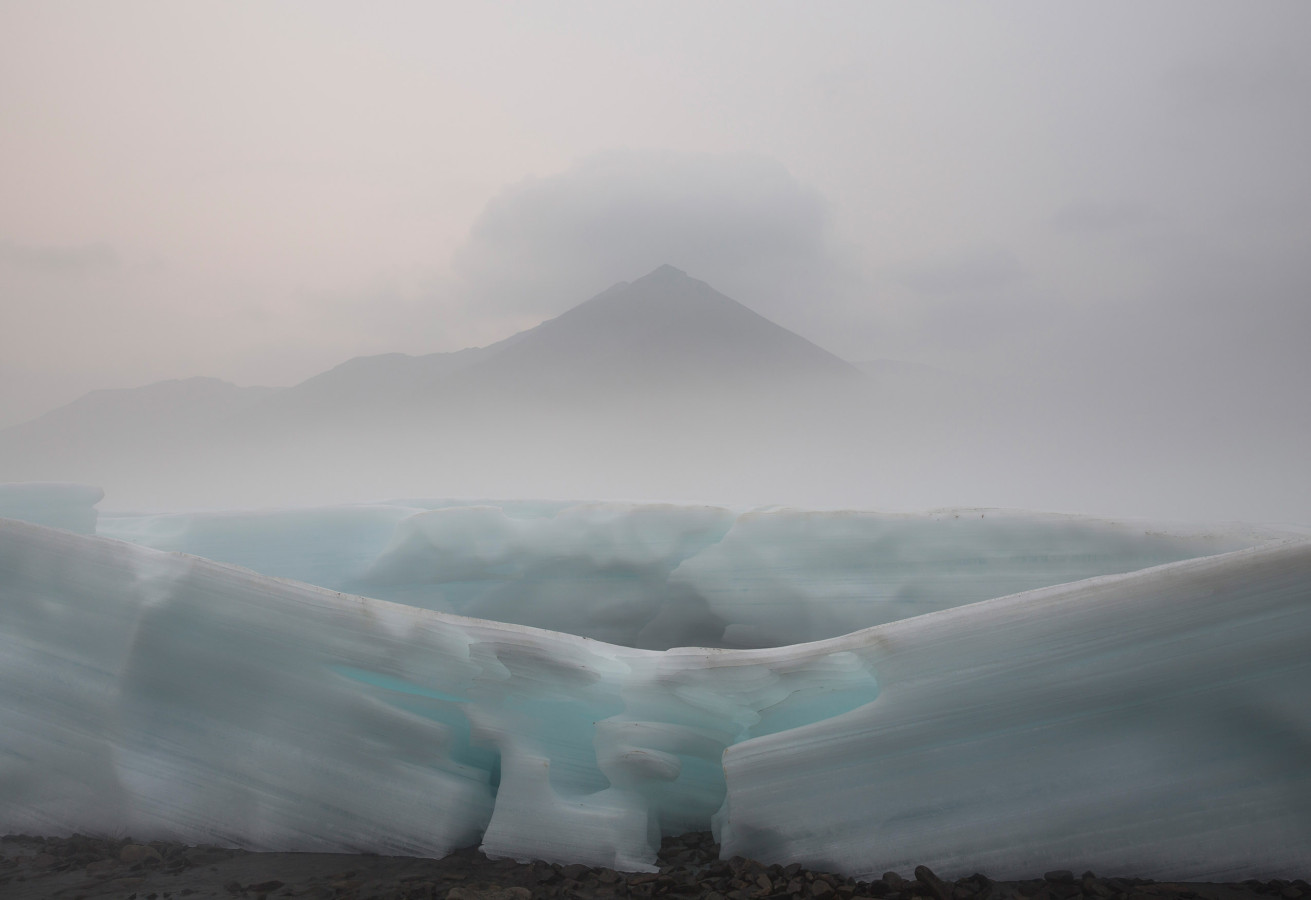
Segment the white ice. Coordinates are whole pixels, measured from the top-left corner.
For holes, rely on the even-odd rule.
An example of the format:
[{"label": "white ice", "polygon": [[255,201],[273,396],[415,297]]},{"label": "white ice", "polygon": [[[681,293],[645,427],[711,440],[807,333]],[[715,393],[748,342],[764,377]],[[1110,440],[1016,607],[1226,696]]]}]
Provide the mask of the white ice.
[{"label": "white ice", "polygon": [[99,534],[233,563],[267,574],[435,610],[540,627],[651,650],[689,645],[752,648],[818,640],[920,614],[1026,590],[1251,546],[1277,532],[1145,529],[1138,523],[987,510],[954,510],[925,515],[774,510],[739,512],[717,507],[623,504],[510,503],[469,505],[448,501],[414,501],[370,506],[102,517]]},{"label": "white ice", "polygon": [[0,517],[21,520],[87,534],[96,533],[98,513],[95,507],[105,495],[101,488],[81,484],[54,482],[0,483]]},{"label": "white ice", "polygon": [[[975,602],[951,567],[915,584],[944,609],[819,641],[755,650],[641,649],[337,592],[207,559],[0,519],[0,830],[57,833],[75,830],[277,849],[362,850],[439,855],[478,842],[489,854],[649,869],[661,834],[715,826],[726,854],[825,865],[860,877],[925,862],[946,876],[981,870],[1001,879],[1061,867],[1179,879],[1305,874],[1311,853],[1311,540],[1292,536],[1260,541],[1261,546]],[[773,552],[781,582],[855,607],[861,542],[840,537],[860,517],[816,518],[834,537],[787,557],[806,516],[758,514],[776,533],[719,510],[580,508],[564,532],[551,530],[566,508],[506,513],[511,529],[487,512],[447,506],[465,522],[466,547],[424,539],[443,511],[360,512],[374,549],[335,564],[353,577],[400,558],[418,565],[415,584],[437,583],[446,567],[496,571],[522,553],[578,573],[668,569],[670,582],[728,585]],[[1160,552],[1152,537],[1107,524],[1014,515],[997,518],[1025,535],[1056,528],[1045,555],[987,545],[987,520],[879,519],[894,584],[933,560],[970,559],[992,591],[1032,566],[1048,585],[1076,559],[1121,542],[1125,560]],[[307,528],[353,546],[353,527],[304,513]],[[1255,542],[1250,534],[1178,537],[1201,548]],[[782,610],[785,593],[764,571],[756,587]],[[302,533],[301,571],[326,568]],[[161,521],[137,520],[138,534],[163,534]]]}]

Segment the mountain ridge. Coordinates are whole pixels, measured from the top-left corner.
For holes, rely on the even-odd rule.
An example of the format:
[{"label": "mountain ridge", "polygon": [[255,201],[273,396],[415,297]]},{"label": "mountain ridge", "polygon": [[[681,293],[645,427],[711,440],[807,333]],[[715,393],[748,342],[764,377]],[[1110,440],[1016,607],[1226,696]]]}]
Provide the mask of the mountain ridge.
[{"label": "mountain ridge", "polygon": [[850,364],[672,266],[665,265],[632,282],[620,282],[555,317],[484,350],[484,355],[462,372],[465,387],[480,379],[489,387],[533,386],[538,394],[544,389],[568,390],[710,389],[720,386],[778,385],[783,382],[816,379],[863,379],[863,374]]},{"label": "mountain ridge", "polygon": [[[166,469],[176,483],[185,483],[188,471],[235,480],[252,467],[265,473],[284,467],[314,468],[326,480],[343,470],[353,472],[390,447],[422,464],[424,446],[435,456],[460,452],[464,470],[509,471],[522,434],[532,433],[532,441],[570,445],[555,456],[559,466],[611,445],[613,467],[632,459],[614,448],[617,434],[644,453],[675,435],[686,445],[701,435],[709,442],[745,439],[729,419],[748,417],[763,430],[792,416],[792,433],[805,433],[804,415],[848,389],[862,390],[867,378],[852,365],[670,265],[633,281],[618,283],[534,327],[484,347],[415,356],[397,353],[355,357],[286,389],[241,388],[218,379],[174,380],[137,388],[93,392],[30,421],[0,430],[0,481],[71,480],[111,485],[127,469],[140,484]],[[546,467],[545,456],[531,464]]]}]

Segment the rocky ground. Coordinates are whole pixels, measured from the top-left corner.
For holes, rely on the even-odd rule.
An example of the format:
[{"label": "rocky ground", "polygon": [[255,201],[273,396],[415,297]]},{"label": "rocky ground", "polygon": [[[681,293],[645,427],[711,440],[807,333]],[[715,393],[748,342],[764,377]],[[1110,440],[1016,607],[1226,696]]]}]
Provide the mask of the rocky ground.
[{"label": "rocky ground", "polygon": [[288,896],[331,900],[532,900],[536,898],[606,900],[610,898],[701,897],[711,900],[847,900],[866,897],[894,900],[1239,900],[1259,897],[1282,900],[1311,900],[1311,887],[1303,880],[1250,881],[1233,884],[1167,883],[1057,871],[1023,882],[994,882],[982,874],[946,883],[922,865],[912,873],[885,873],[880,880],[865,882],[793,866],[765,865],[740,858],[720,861],[717,847],[707,832],[666,839],[660,853],[658,873],[618,873],[607,869],[491,860],[473,848],[440,859],[337,854],[261,853],[161,842],[141,843],[85,837],[53,838],[12,835],[0,838],[0,899],[9,900],[121,898],[125,900],[269,900]]}]

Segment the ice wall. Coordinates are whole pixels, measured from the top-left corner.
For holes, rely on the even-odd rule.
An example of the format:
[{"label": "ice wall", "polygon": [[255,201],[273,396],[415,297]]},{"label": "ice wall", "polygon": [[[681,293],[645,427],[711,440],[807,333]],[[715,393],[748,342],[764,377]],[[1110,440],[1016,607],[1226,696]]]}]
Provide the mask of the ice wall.
[{"label": "ice wall", "polygon": [[183,552],[213,560],[232,563],[268,575],[340,589],[362,574],[387,546],[400,522],[424,510],[420,507],[401,504],[378,504],[300,508],[221,511],[144,515],[102,514],[96,533],[162,550]]},{"label": "ice wall", "polygon": [[747,651],[687,648],[655,652],[343,594],[209,561],[12,521],[0,521],[0,831],[125,833],[271,849],[364,850],[438,855],[477,841],[493,855],[649,868],[660,834],[716,825],[728,854],[825,864],[858,876],[921,862],[951,876],[981,869],[999,878],[1073,865],[1169,879],[1294,875],[1311,865],[1311,778],[1305,765],[1311,726],[1311,541],[1293,541],[981,602],[814,643]]},{"label": "ice wall", "polygon": [[10,518],[64,529],[85,534],[93,534],[96,529],[98,515],[95,506],[105,496],[100,488],[81,484],[57,482],[0,483],[0,518]]},{"label": "ice wall", "polygon": [[867,661],[882,687],[877,701],[845,715],[732,746],[724,754],[729,789],[722,852],[809,863],[871,876],[928,861],[935,871],[959,878],[979,870],[999,879],[1029,877],[1053,868],[1192,880],[1234,880],[1259,873],[1288,877],[1311,866],[1311,621],[1311,543],[1233,553],[1017,595],[890,624],[823,644],[830,653],[849,646]]},{"label": "ice wall", "polygon": [[718,507],[627,504],[468,504],[412,501],[372,506],[103,518],[100,533],[162,549],[179,550],[331,588],[432,609],[557,630],[648,650],[690,645],[741,648],[777,646],[838,636],[858,629],[1006,594],[1250,546],[1272,537],[1270,533],[1146,531],[1142,525],[1076,517],[986,510],[951,510],[922,515],[774,510],[739,513]]}]

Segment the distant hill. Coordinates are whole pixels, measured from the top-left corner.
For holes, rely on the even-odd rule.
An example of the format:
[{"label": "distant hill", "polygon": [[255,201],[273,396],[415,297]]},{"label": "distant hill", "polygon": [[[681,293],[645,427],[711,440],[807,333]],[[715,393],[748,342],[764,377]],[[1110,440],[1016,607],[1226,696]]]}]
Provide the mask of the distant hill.
[{"label": "distant hill", "polygon": [[21,447],[50,461],[145,444],[168,443],[199,431],[203,432],[275,394],[279,389],[264,387],[241,387],[215,378],[197,377],[159,382],[136,388],[96,390],[27,422],[0,429],[0,451]]},{"label": "distant hill", "polygon": [[848,363],[671,266],[665,265],[633,283],[620,283],[559,316],[492,348],[461,373],[461,382],[579,389],[604,385],[630,391],[701,388],[718,384],[745,387],[803,381],[862,379],[860,371]]},{"label": "distant hill", "polygon": [[454,352],[419,355],[392,353],[353,358],[329,370],[269,396],[239,412],[233,419],[236,427],[275,428],[291,423],[303,425],[354,416],[365,410],[386,411],[410,403],[421,386],[430,386],[478,359],[487,351],[482,348],[470,348]]},{"label": "distant hill", "polygon": [[831,448],[843,440],[821,435],[824,423],[846,419],[856,407],[842,398],[865,390],[870,382],[857,368],[671,266],[664,266],[635,281],[619,283],[551,320],[487,347],[427,355],[386,354],[353,359],[288,389],[242,388],[212,378],[164,382],[137,389],[98,391],[31,421],[0,431],[0,481],[69,480],[103,485],[110,497],[145,497],[152,504],[246,504],[303,497],[362,498],[412,493],[646,496],[667,493],[657,475],[673,466],[703,466],[696,485],[714,484],[711,456],[742,474],[765,452],[784,457],[783,441],[808,440]]},{"label": "distant hill", "polygon": [[621,282],[550,320],[487,347],[417,356],[395,353],[356,358],[255,404],[239,418],[266,425],[281,421],[309,424],[365,416],[371,421],[408,412],[451,413],[484,405],[563,403],[572,408],[619,394],[631,407],[647,399],[729,392],[776,391],[782,386],[864,382],[864,375],[855,367],[667,264],[631,283]]}]

